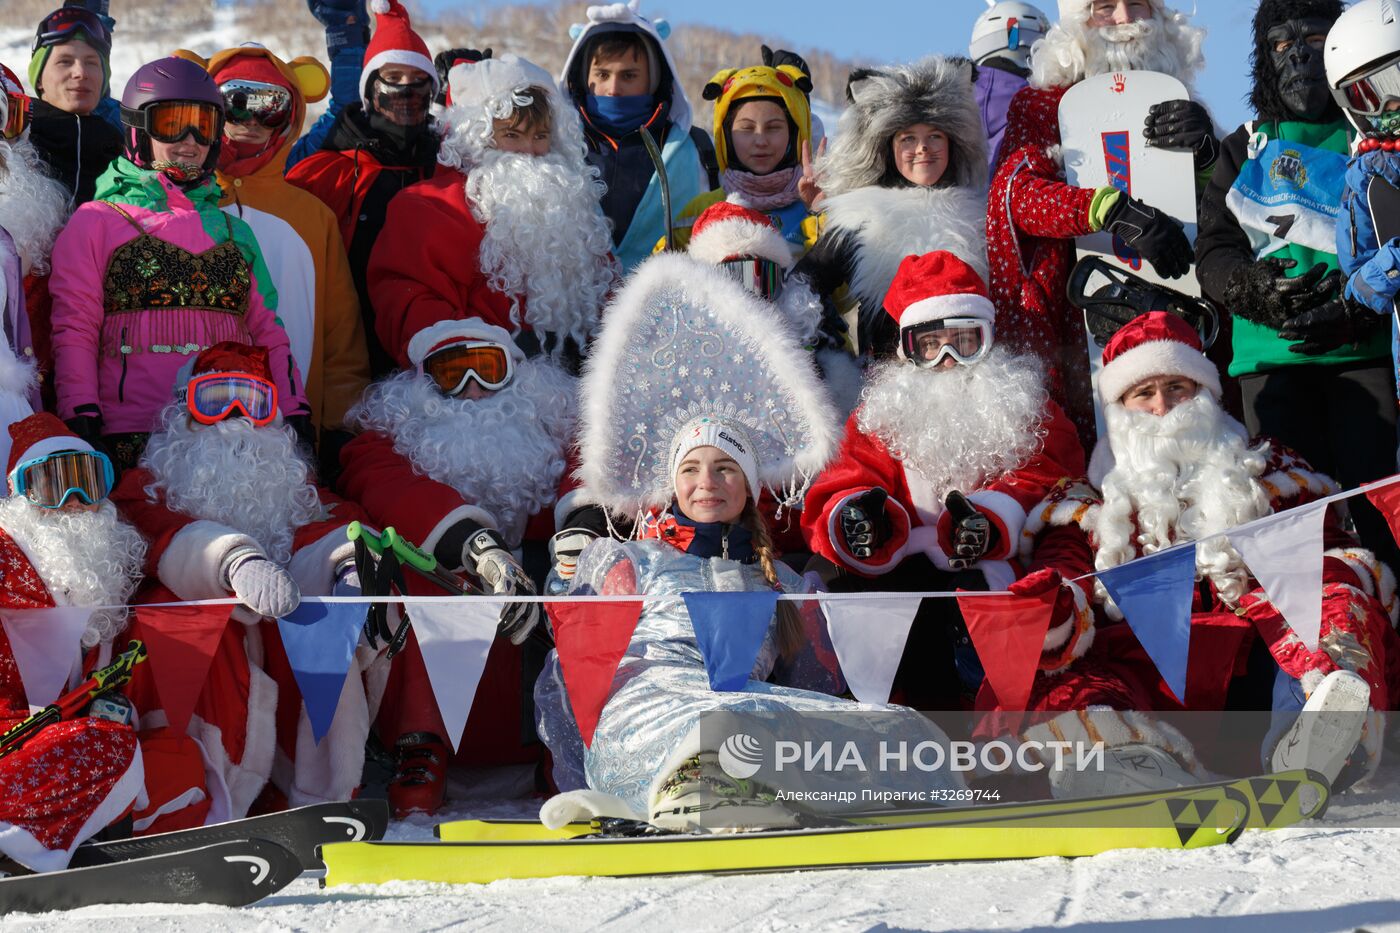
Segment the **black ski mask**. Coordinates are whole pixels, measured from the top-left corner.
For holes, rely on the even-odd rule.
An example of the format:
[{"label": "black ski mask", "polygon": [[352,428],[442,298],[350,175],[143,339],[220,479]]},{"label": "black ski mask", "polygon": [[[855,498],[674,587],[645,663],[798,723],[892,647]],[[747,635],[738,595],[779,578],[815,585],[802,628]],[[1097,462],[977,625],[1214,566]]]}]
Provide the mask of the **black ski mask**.
[{"label": "black ski mask", "polygon": [[1332,100],[1325,73],[1322,41],[1331,25],[1317,17],[1299,20],[1290,20],[1273,27],[1267,32],[1280,100],[1297,117],[1306,121],[1317,121],[1324,117]]},{"label": "black ski mask", "polygon": [[1295,120],[1318,123],[1339,119],[1341,115],[1329,90],[1324,67],[1323,40],[1342,10],[1341,0],[1262,0],[1254,18],[1253,84],[1251,101],[1259,117],[1265,120]]}]

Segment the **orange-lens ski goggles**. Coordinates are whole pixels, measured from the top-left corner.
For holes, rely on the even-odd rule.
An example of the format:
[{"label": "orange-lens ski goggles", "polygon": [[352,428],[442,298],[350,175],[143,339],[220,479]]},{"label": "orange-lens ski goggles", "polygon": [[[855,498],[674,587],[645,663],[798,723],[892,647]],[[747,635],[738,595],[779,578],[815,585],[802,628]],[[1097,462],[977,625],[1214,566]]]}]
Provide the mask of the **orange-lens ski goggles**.
[{"label": "orange-lens ski goggles", "polygon": [[6,118],[3,129],[3,137],[8,140],[15,139],[20,136],[28,125],[30,116],[30,99],[25,95],[6,92]]},{"label": "orange-lens ski goggles", "polygon": [[187,387],[186,402],[190,415],[199,423],[209,425],[224,420],[236,412],[240,413],[255,425],[261,427],[271,422],[277,414],[277,387],[270,381],[250,374],[206,373],[191,380]]},{"label": "orange-lens ski goggles", "polygon": [[110,460],[104,453],[92,451],[62,451],[19,463],[9,478],[15,495],[24,497],[37,506],[52,509],[60,508],[73,496],[88,505],[94,505],[109,495],[114,485],[114,470]]},{"label": "orange-lens ski goggles", "polygon": [[147,109],[146,128],[151,138],[164,143],[176,143],[191,133],[200,145],[212,145],[219,133],[222,114],[220,109],[209,103],[181,101],[158,102]]},{"label": "orange-lens ski goggles", "polygon": [[503,388],[511,381],[513,370],[509,352],[498,344],[486,342],[474,342],[447,347],[425,358],[421,368],[445,395],[454,396],[464,390],[469,379],[474,379],[482,388],[493,391]]}]

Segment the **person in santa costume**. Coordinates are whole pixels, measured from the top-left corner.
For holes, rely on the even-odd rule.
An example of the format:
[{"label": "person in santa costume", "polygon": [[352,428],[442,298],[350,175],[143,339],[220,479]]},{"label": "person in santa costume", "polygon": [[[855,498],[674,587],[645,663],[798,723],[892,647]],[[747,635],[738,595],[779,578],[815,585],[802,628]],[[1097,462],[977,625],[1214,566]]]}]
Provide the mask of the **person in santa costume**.
[{"label": "person in santa costume", "polygon": [[416,333],[441,320],[474,316],[507,330],[528,355],[543,351],[576,372],[616,277],[607,222],[598,203],[602,187],[597,170],[584,161],[581,122],[542,68],[510,55],[455,66],[448,75],[452,104],[443,119],[450,128],[438,153],[440,170],[429,180],[409,188],[390,205],[384,234],[370,259],[369,279],[380,341],[401,367],[409,365],[407,348]]},{"label": "person in santa costume", "polygon": [[[408,12],[399,0],[371,0],[376,27],[365,51],[359,79],[359,100],[343,107],[318,150],[298,162],[287,172],[287,181],[316,195],[336,214],[358,296],[372,378],[383,376],[399,365],[378,339],[367,271],[372,250],[380,236],[390,202],[408,186],[432,176],[437,166],[439,130],[431,116],[430,105],[440,86],[435,67],[424,40],[413,30]],[[345,23],[349,32],[359,32],[363,23]]]},{"label": "person in santa costume", "polygon": [[[1376,767],[1386,711],[1395,703],[1397,657],[1395,581],[1390,569],[1361,547],[1333,513],[1325,526],[1321,635],[1318,649],[1307,649],[1222,532],[1338,491],[1336,485],[1288,449],[1267,438],[1249,439],[1244,427],[1221,409],[1219,371],[1203,354],[1198,334],[1177,315],[1152,311],[1122,327],[1106,346],[1098,385],[1108,431],[1090,460],[1087,483],[1065,484],[1034,509],[1022,533],[1022,551],[1040,567],[1040,583],[1072,587],[1059,581],[1109,569],[1179,543],[1195,540],[1198,586],[1193,597],[1191,649],[1185,704],[1190,709],[1223,709],[1234,672],[1242,668],[1254,639],[1262,641],[1274,663],[1271,705],[1276,714],[1262,750],[1265,767],[1277,770],[1308,766],[1345,786]],[[1098,640],[1093,625],[1075,624],[1053,629],[1042,668],[1074,667]],[[1096,613],[1079,621],[1114,623],[1123,617],[1100,582],[1092,584]],[[1104,623],[1099,636],[1124,635],[1122,627]],[[1055,685],[1047,680],[1037,692],[1054,700]],[[1180,708],[1175,699],[1158,708]]]},{"label": "person in santa costume", "polygon": [[980,115],[973,94],[973,68],[964,60],[930,57],[913,64],[853,72],[846,88],[847,103],[833,145],[817,162],[815,184],[803,179],[803,197],[822,213],[820,238],[792,270],[792,277],[803,277],[828,306],[827,331],[835,335],[846,331],[839,316],[856,313],[856,350],[863,355],[888,356],[894,352],[895,337],[881,308],[902,259],[907,255],[949,250],[985,277],[986,148]]},{"label": "person in santa costume", "polygon": [[[1030,84],[1013,98],[987,205],[986,226],[991,295],[997,308],[999,334],[1010,346],[1036,354],[1047,367],[1051,392],[1073,419],[1087,448],[1094,441],[1095,423],[1081,312],[1067,301],[1066,287],[1075,257],[1075,238],[1106,229],[1141,254],[1159,274],[1172,279],[1189,273],[1193,251],[1179,222],[1116,188],[1080,188],[1067,184],[1060,158],[1059,103],[1068,90],[1086,77],[1122,70],[1156,71],[1175,76],[1188,86],[1203,64],[1201,52],[1204,30],[1190,25],[1188,17],[1165,6],[1164,0],[1059,0],[1060,19],[1033,51]],[[1197,172],[1207,172],[1220,151],[1209,114],[1196,102],[1181,99],[1154,106],[1143,132],[1150,146],[1194,152]]]},{"label": "person in santa costume", "polygon": [[[350,414],[361,433],[344,449],[340,488],[364,507],[375,525],[392,527],[430,554],[449,572],[471,574],[492,595],[535,594],[536,586],[517,556],[525,544],[536,566],[543,565],[547,541],[564,575],[572,575],[577,556],[587,542],[607,532],[606,520],[599,509],[581,504],[572,489],[571,449],[577,420],[577,380],[545,357],[527,358],[505,330],[476,318],[444,320],[418,332],[409,343],[408,356],[413,368],[374,385]],[[416,641],[412,638],[393,664],[377,724],[386,744],[395,747],[398,768],[388,792],[396,812],[434,811],[442,805],[449,751],[446,734]],[[460,746],[475,765],[527,759],[537,750],[522,748],[519,733],[522,676],[532,683],[543,661],[543,651],[524,643],[541,618],[540,604],[510,603],[502,607],[501,638],[494,645]],[[424,593],[442,595],[429,586]]]},{"label": "person in santa costume", "polygon": [[[977,271],[952,253],[938,252],[903,259],[884,304],[899,334],[897,357],[878,364],[868,375],[861,406],[849,418],[840,454],[813,484],[803,505],[802,524],[811,550],[834,566],[833,589],[898,590],[1006,589],[1019,574],[1013,561],[1027,512],[1062,480],[1082,472],[1084,457],[1070,422],[1046,392],[1037,361],[994,342],[993,308]],[[936,600],[915,622],[896,683],[916,705],[939,702],[938,691],[960,680],[964,690],[975,690],[983,674],[952,600]],[[959,678],[939,677],[936,669],[951,647]]]},{"label": "person in santa costume", "polygon": [[[0,63],[0,339],[0,398],[10,398],[0,402],[0,428],[41,407],[41,385],[52,395],[52,352],[48,322],[47,280],[50,251],[69,213],[67,192],[60,183],[49,176],[40,153],[30,140],[30,103],[16,74]],[[37,364],[39,380],[36,384],[10,362],[12,358]],[[0,456],[4,456],[9,438],[0,431]],[[21,408],[15,396],[25,401]]]},{"label": "person in santa costume", "polygon": [[[71,432],[51,413],[37,413],[10,426],[6,497],[0,501],[0,611],[91,606],[124,606],[140,581],[147,543],[107,499],[114,474],[109,460]],[[61,870],[79,844],[123,817],[143,796],[143,755],[130,724],[87,716],[50,725],[0,761],[0,855],[36,871]],[[28,717],[31,705],[6,628],[0,625],[0,733]],[[90,614],[80,642],[99,663],[108,663],[112,641],[126,626],[126,609],[102,608]],[[53,643],[51,653],[71,652],[76,661],[79,645]]]},{"label": "person in santa costume", "polygon": [[[270,779],[291,805],[348,798],[360,782],[369,714],[365,691],[350,677],[328,735],[316,744],[277,633],[276,621],[298,607],[301,595],[356,595],[360,591],[346,525],[365,517],[358,507],[317,484],[294,431],[278,415],[276,392],[265,349],[226,341],[201,353],[176,387],[176,399],[161,413],[161,430],[153,434],[139,468],[125,472],[112,500],[152,543],[146,564],[154,580],[139,596],[146,603],[235,597],[240,600],[226,626],[186,736],[172,733],[148,665],[139,670],[128,691],[139,712],[143,747],[162,766],[149,772],[150,807],[136,813],[137,832],[156,832],[243,817]],[[373,659],[367,648],[360,658],[362,669]]]}]

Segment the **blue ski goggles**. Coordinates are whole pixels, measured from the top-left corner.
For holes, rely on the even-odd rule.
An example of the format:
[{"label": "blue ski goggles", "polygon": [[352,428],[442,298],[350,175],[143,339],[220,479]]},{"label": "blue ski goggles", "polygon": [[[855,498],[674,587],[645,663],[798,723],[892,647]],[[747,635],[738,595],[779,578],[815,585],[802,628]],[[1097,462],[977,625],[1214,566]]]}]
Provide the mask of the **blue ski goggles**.
[{"label": "blue ski goggles", "polygon": [[62,451],[22,462],[11,472],[9,480],[13,495],[25,497],[33,504],[43,508],[59,509],[74,495],[87,505],[95,505],[109,495],[114,485],[115,475],[111,461],[104,453],[93,451]]}]

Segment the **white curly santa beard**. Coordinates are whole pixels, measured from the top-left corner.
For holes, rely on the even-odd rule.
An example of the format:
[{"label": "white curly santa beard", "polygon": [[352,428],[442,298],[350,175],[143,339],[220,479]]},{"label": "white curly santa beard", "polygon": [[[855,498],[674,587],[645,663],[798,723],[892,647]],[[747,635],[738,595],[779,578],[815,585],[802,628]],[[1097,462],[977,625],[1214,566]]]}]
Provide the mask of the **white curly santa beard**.
[{"label": "white curly santa beard", "polygon": [[577,420],[577,380],[539,357],[516,363],[513,382],[490,397],[474,400],[446,398],[424,377],[415,372],[402,372],[372,387],[351,415],[351,421],[362,429],[380,432],[393,438],[395,450],[410,460],[416,472],[449,486],[497,519],[499,529],[513,547],[518,545],[530,516],[555,503]]},{"label": "white curly santa beard", "polygon": [[[148,544],[137,530],[121,519],[110,501],[101,502],[97,511],[43,509],[19,497],[0,499],[0,525],[21,548],[58,604],[80,606],[125,606],[140,580]],[[116,638],[126,627],[127,609],[112,609],[94,612],[81,639],[85,648]]]},{"label": "white curly santa beard", "polygon": [[489,149],[469,174],[464,188],[474,216],[486,226],[477,262],[493,290],[512,298],[512,331],[521,329],[519,298],[524,298],[525,320],[537,333],[572,337],[581,348],[597,328],[602,307],[613,286],[612,238],[599,201],[604,190],[595,173],[581,158],[572,161],[555,152],[537,157]]},{"label": "white curly santa beard", "polygon": [[879,439],[893,455],[930,482],[940,501],[952,490],[969,492],[1025,463],[1042,447],[1045,434],[1044,419],[1047,400],[1039,364],[1031,357],[1019,355],[995,345],[982,361],[945,370],[920,367],[898,358],[879,364],[869,377],[856,418],[860,430]]},{"label": "white curly santa beard", "polygon": [[1238,554],[1224,536],[1199,540],[1271,513],[1270,499],[1258,479],[1269,463],[1269,444],[1249,448],[1245,428],[1223,411],[1210,393],[1204,391],[1163,416],[1129,411],[1120,404],[1107,405],[1104,412],[1114,463],[1102,482],[1103,504],[1091,521],[1091,531],[1097,547],[1095,565],[1101,571],[1134,559],[1139,553],[1150,554],[1186,540],[1198,540],[1196,563],[1199,577],[1211,580],[1221,598],[1233,607],[1248,590],[1249,575]]},{"label": "white curly santa beard", "polygon": [[46,275],[51,249],[69,214],[69,195],[64,187],[48,175],[39,153],[27,139],[7,142],[0,139],[0,225],[14,240],[20,257],[23,275],[33,271]]},{"label": "white curly santa beard", "polygon": [[295,530],[320,516],[322,509],[310,466],[301,453],[293,430],[279,423],[258,428],[244,418],[235,417],[207,426],[193,423],[183,402],[169,404],[162,414],[163,432],[152,435],[140,464],[152,473],[153,482],[145,488],[149,494],[163,493],[167,507],[185,515],[222,524],[255,539],[267,557],[283,567],[291,557]]},{"label": "white curly santa beard", "polygon": [[1036,43],[1032,60],[1031,85],[1042,89],[1074,85],[1086,77],[1131,70],[1160,72],[1177,77],[1189,86],[1203,62],[1201,51],[1204,32],[1180,19],[1164,20],[1156,17],[1122,25],[1095,27],[1074,23],[1060,23]]}]

